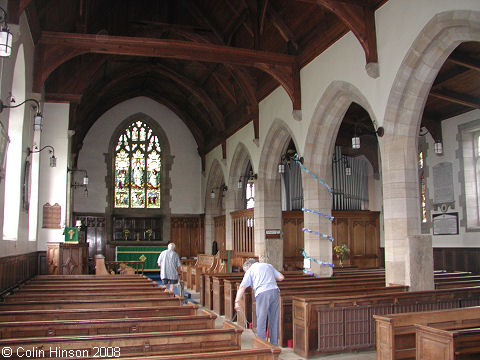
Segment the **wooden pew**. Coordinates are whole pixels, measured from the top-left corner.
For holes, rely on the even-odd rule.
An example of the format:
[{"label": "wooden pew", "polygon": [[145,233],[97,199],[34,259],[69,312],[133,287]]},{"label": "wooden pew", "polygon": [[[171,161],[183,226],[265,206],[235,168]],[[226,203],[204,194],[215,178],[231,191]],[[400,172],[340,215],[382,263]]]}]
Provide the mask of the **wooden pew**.
[{"label": "wooden pew", "polygon": [[454,330],[445,330],[422,325],[416,325],[416,351],[417,359],[465,360],[480,359],[480,328],[473,328]]},{"label": "wooden pew", "polygon": [[0,311],[29,309],[33,310],[64,309],[110,308],[119,307],[148,307],[174,305],[181,305],[182,300],[177,297],[157,297],[159,298],[147,299],[137,299],[133,298],[116,300],[112,299],[98,300],[62,300],[52,301],[46,300],[28,301],[24,301],[12,303],[4,303],[0,304]]},{"label": "wooden pew", "polygon": [[174,316],[170,315],[162,317],[140,317],[115,319],[59,320],[23,321],[0,322],[0,339],[14,338],[37,337],[95,335],[125,333],[138,333],[189,330],[213,329],[215,324],[216,315],[203,309],[201,314],[197,315]]},{"label": "wooden pew", "polygon": [[200,292],[200,287],[201,273],[212,272],[215,267],[217,258],[213,255],[203,254],[198,254],[197,261],[194,266],[189,266],[187,273],[187,288]]},{"label": "wooden pew", "polygon": [[96,283],[88,284],[90,283],[74,284],[71,285],[67,283],[63,284],[43,284],[39,285],[35,284],[22,285],[16,290],[19,291],[28,287],[29,290],[37,290],[41,291],[54,290],[61,290],[63,291],[73,289],[100,289],[98,290],[107,289],[115,289],[128,287],[129,288],[146,289],[160,286],[157,283],[152,281],[152,282],[139,283],[135,282],[123,283],[110,283],[100,284]]},{"label": "wooden pew", "polygon": [[406,359],[415,359],[416,352],[415,337],[415,324],[424,325],[446,330],[476,327],[480,327],[480,307],[469,307],[465,308],[449,309],[433,311],[404,313],[381,315],[373,315],[376,322],[376,343],[377,357],[383,360]]},{"label": "wooden pew", "polygon": [[[199,360],[203,359],[226,360],[224,359],[233,360],[237,359],[240,360],[277,360],[281,351],[278,347],[276,347],[262,339],[254,336],[252,344],[252,349],[247,349],[227,351],[219,351],[208,353],[202,353],[180,354],[160,356],[145,356],[132,358],[130,357],[123,358],[123,360]],[[113,359],[105,359],[108,360],[115,360]]]},{"label": "wooden pew", "polygon": [[67,320],[106,319],[118,319],[153,316],[151,317],[172,316],[181,316],[196,315],[198,311],[199,306],[194,304],[188,304],[184,305],[177,305],[149,307],[140,307],[110,308],[70,309],[31,310],[31,309],[16,310],[0,311],[0,322],[25,321],[41,321],[46,319],[55,320]]},{"label": "wooden pew", "polygon": [[138,274],[134,274],[130,275],[121,275],[123,276],[115,275],[37,275],[29,282],[46,281],[75,281],[79,280],[98,281],[104,280],[119,281],[123,281],[129,279],[136,279],[151,280],[147,276]]},{"label": "wooden pew", "polygon": [[144,299],[171,298],[173,294],[166,292],[162,289],[150,289],[152,290],[138,291],[114,292],[100,292],[78,291],[73,290],[66,293],[65,292],[61,293],[57,292],[53,293],[43,293],[43,294],[24,292],[26,293],[15,293],[12,295],[8,295],[3,298],[4,303],[10,303],[30,301],[35,301],[41,299],[44,301],[75,300],[81,301],[84,300],[113,300]]},{"label": "wooden pew", "polygon": [[40,358],[58,358],[63,356],[69,358],[92,358],[101,353],[96,353],[100,349],[109,349],[114,352],[109,357],[126,356],[135,357],[147,355],[160,355],[177,354],[197,352],[202,353],[220,351],[239,350],[241,346],[241,335],[243,330],[231,323],[225,321],[222,329],[209,329],[166,332],[131,333],[98,335],[42,337],[5,339],[0,339],[0,348],[9,347],[13,352],[12,358],[25,358],[29,350],[35,349],[39,351],[44,350],[44,352],[35,354]]},{"label": "wooden pew", "polygon": [[[334,297],[319,297],[297,296],[293,298],[293,332],[294,352],[306,358],[314,353],[364,349],[375,347],[374,319],[371,315],[417,311],[434,310],[447,307],[454,308],[480,305],[480,287],[472,287],[470,288],[458,288],[442,290],[391,293],[387,294]],[[348,333],[353,330],[353,334]]]}]

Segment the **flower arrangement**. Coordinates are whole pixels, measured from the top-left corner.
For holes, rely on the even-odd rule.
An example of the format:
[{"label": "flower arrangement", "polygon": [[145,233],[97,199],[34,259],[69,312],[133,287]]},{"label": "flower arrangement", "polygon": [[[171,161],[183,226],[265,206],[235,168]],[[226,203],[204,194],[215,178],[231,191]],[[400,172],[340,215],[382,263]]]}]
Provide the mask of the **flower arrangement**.
[{"label": "flower arrangement", "polygon": [[130,230],[128,229],[123,229],[122,232],[123,232],[124,240],[127,240],[130,233]]},{"label": "flower arrangement", "polygon": [[145,233],[148,238],[148,240],[150,240],[153,233],[153,230],[150,228],[149,228],[145,230]]},{"label": "flower arrangement", "polygon": [[350,250],[346,244],[344,243],[340,243],[342,244],[336,245],[333,249],[333,250],[336,256],[339,260],[339,263],[342,268],[343,265],[343,261],[348,255],[350,251]]}]

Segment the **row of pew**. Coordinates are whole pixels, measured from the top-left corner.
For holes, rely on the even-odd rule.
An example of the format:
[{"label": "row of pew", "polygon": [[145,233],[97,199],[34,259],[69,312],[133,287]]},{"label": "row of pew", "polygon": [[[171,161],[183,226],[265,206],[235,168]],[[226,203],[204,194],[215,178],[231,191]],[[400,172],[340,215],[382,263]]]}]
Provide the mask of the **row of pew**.
[{"label": "row of pew", "polygon": [[[463,309],[480,305],[480,276],[464,272],[435,272],[435,290],[411,292],[406,286],[393,284],[385,285],[385,269],[335,269],[334,276],[327,278],[317,278],[298,271],[284,271],[285,280],[278,283],[280,290],[280,324],[279,345],[284,346],[293,345],[295,353],[306,358],[322,353],[329,353],[377,348],[377,352],[383,355],[378,359],[403,359],[402,355],[395,357],[383,357],[385,346],[381,345],[381,351],[377,342],[379,336],[374,315],[383,316],[404,313],[422,314],[429,311],[440,311],[444,309],[454,309],[469,312]],[[202,274],[200,297],[203,305],[218,315],[225,315],[225,319],[232,320],[235,315],[233,308],[237,289],[243,277],[241,273],[211,274],[207,272]],[[242,311],[247,315],[236,318],[240,326],[245,326],[245,320],[252,323],[252,328],[256,327],[255,300],[251,292],[247,290],[242,303]],[[463,328],[458,329],[466,340],[468,331]],[[410,347],[413,340],[409,339],[409,355],[416,351]],[[470,346],[469,350],[461,350],[465,353],[477,351]],[[425,327],[429,323],[418,323],[418,328]],[[391,338],[382,335],[381,339]],[[472,328],[470,332],[479,332]],[[460,336],[456,332],[454,337]],[[421,329],[425,332],[429,329]]]},{"label": "row of pew", "polygon": [[243,329],[232,322],[224,321],[221,327],[216,326],[217,315],[192,303],[183,304],[183,299],[170,293],[149,278],[139,275],[68,275],[36,276],[2,299],[0,306],[0,348],[4,357],[14,359],[22,358],[61,359],[116,359],[120,358],[145,360],[212,359],[246,359],[271,360],[278,359],[281,349],[255,337],[251,348],[242,349],[241,340]]}]

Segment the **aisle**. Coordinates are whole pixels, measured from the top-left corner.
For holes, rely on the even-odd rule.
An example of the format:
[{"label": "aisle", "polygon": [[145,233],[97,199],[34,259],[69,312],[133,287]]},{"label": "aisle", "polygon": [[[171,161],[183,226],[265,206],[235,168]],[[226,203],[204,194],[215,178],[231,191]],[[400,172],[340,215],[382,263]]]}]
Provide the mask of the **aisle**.
[{"label": "aisle", "polygon": [[[340,360],[376,360],[376,351],[361,351],[363,352],[347,353],[343,353],[327,355],[320,355],[313,357],[308,358],[310,359]],[[300,356],[294,353],[292,348],[282,347],[282,351],[279,357],[279,360],[302,360],[306,358]],[[242,348],[252,348],[252,341],[254,334],[251,329],[245,329],[242,335]],[[200,295],[201,294],[193,291],[189,291],[191,295],[191,301],[199,304]],[[225,319],[224,316],[219,316],[217,313],[216,327],[222,327],[222,324]],[[200,309],[207,309],[200,305]]]}]

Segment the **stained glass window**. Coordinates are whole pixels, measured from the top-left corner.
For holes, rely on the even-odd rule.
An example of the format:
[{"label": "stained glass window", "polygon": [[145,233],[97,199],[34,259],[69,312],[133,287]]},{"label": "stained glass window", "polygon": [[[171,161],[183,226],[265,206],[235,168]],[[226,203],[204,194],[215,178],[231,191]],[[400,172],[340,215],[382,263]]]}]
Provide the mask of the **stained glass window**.
[{"label": "stained glass window", "polygon": [[151,128],[143,121],[135,121],[119,136],[115,150],[114,171],[114,185],[115,189],[114,204],[114,208],[160,208],[161,160],[161,150],[158,137],[153,132]]}]

